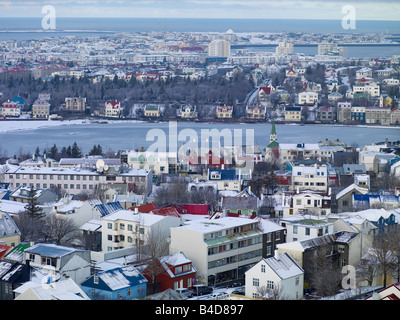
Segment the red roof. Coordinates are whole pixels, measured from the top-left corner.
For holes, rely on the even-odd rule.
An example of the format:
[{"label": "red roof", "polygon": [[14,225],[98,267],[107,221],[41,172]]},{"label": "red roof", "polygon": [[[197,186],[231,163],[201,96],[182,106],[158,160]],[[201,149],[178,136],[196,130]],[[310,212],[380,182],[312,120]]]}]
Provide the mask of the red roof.
[{"label": "red roof", "polygon": [[181,217],[176,208],[172,207],[168,207],[168,208],[159,209],[151,210],[152,214],[164,216],[169,216],[176,217],[180,218]]},{"label": "red roof", "polygon": [[179,213],[184,214],[193,214],[204,215],[208,215],[208,205],[206,204],[184,204],[175,207]]},{"label": "red roof", "polygon": [[154,204],[152,203],[150,203],[148,204],[130,208],[128,209],[134,211],[136,207],[137,209],[138,207],[138,211],[142,213],[149,213],[154,210],[156,210],[156,208]]},{"label": "red roof", "polygon": [[260,86],[259,91],[263,91],[267,94],[269,94],[267,95],[271,94],[271,88],[269,87],[261,87]]},{"label": "red roof", "polygon": [[0,260],[4,258],[3,257],[13,248],[11,246],[3,245],[0,244]]}]

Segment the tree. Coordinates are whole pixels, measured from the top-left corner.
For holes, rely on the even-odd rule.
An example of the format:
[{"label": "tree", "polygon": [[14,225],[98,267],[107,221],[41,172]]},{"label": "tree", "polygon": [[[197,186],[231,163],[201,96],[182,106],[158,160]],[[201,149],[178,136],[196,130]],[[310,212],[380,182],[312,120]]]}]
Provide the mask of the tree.
[{"label": "tree", "polygon": [[100,145],[99,143],[97,146],[95,144],[89,153],[89,155],[102,155],[103,153],[102,147]]},{"label": "tree", "polygon": [[37,220],[43,218],[45,215],[42,208],[39,205],[36,195],[36,191],[32,186],[29,191],[28,200],[26,207],[25,206],[26,211],[33,220]]},{"label": "tree", "polygon": [[48,152],[48,156],[53,159],[56,159],[58,154],[58,149],[55,143],[49,150]]},{"label": "tree", "polygon": [[67,235],[77,230],[77,227],[73,220],[53,214],[44,219],[43,227],[39,230],[44,239],[49,240],[55,240],[56,244],[60,245],[63,238]]},{"label": "tree", "polygon": [[80,158],[82,157],[82,153],[80,148],[78,146],[76,142],[75,141],[71,149],[71,156],[74,158]]}]

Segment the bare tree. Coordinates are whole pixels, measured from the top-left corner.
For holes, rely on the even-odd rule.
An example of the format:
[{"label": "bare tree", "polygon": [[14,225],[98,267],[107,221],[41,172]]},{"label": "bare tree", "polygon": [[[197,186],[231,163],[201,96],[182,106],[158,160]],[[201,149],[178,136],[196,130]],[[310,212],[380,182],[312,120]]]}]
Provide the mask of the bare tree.
[{"label": "bare tree", "polygon": [[62,241],[67,242],[66,236],[72,233],[77,230],[77,227],[73,220],[53,214],[43,219],[43,223],[42,227],[39,232],[43,237],[44,239],[49,240],[54,240],[57,244],[61,244]]},{"label": "bare tree", "polygon": [[317,295],[322,296],[329,296],[334,295],[338,291],[340,280],[341,275],[337,267],[337,263],[335,257],[333,253],[333,246],[326,244],[328,245],[323,245],[314,250],[314,256],[307,262],[310,264],[309,266],[312,271],[310,282],[312,287],[315,289]]}]

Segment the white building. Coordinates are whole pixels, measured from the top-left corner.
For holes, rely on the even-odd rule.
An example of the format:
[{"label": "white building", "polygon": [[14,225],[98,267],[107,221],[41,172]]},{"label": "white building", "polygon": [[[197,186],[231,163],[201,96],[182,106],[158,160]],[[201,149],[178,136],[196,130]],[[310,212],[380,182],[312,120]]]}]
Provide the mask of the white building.
[{"label": "white building", "polygon": [[318,93],[312,92],[303,92],[298,94],[298,104],[303,105],[316,105],[318,101]]},{"label": "white building", "polygon": [[229,41],[225,40],[213,40],[208,46],[208,56],[213,57],[228,57],[230,56],[231,46]]},{"label": "white building", "polygon": [[277,47],[276,48],[276,53],[279,54],[293,54],[294,52],[294,47],[293,43],[288,42],[284,41],[283,42],[279,42]]},{"label": "white building", "polygon": [[[198,272],[197,275],[200,282],[208,283],[218,282],[228,279],[230,280],[244,277],[244,273],[248,267],[258,262],[263,256],[263,232],[258,228],[259,224],[257,220],[246,218],[224,217],[215,220],[203,219],[199,219],[186,222],[183,226],[171,228],[171,239],[170,248],[171,252],[177,252],[182,251],[192,261]],[[276,232],[280,237],[281,230]]]},{"label": "white building", "polygon": [[4,102],[0,108],[0,116],[3,117],[19,117],[21,114],[21,109],[17,104],[16,102],[11,101],[7,100],[9,101]]},{"label": "white building", "polygon": [[316,237],[322,236],[326,234],[332,233],[334,230],[334,222],[328,222],[328,219],[319,216],[298,214],[293,216],[285,217],[280,219],[280,224],[286,228],[286,242],[299,241]]},{"label": "white building", "polygon": [[299,300],[303,298],[304,271],[291,257],[287,252],[281,255],[277,253],[274,257],[263,259],[245,273],[245,296],[255,298],[259,298],[279,300]]},{"label": "white building", "polygon": [[119,210],[102,218],[102,250],[106,252],[134,246],[140,246],[145,244],[149,241],[150,237],[157,237],[157,240],[162,241],[167,241],[170,235],[170,228],[177,227],[181,224],[181,219],[176,217],[155,215],[155,214],[138,213],[131,210]]},{"label": "white building", "polygon": [[105,104],[105,116],[108,117],[118,118],[121,117],[123,109],[120,102],[116,101],[107,101]]},{"label": "white building", "polygon": [[311,166],[306,166],[300,165],[292,167],[292,190],[311,190],[319,192],[328,192],[328,168],[326,164],[320,165],[315,164]]}]

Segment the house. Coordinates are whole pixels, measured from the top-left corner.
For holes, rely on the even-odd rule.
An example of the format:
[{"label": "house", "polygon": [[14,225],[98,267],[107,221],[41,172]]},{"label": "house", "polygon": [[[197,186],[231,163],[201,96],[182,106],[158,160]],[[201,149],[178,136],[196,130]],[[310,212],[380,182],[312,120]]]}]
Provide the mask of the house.
[{"label": "house", "polygon": [[[305,190],[298,193],[293,194],[284,192],[282,194],[283,217],[299,214],[317,214],[322,216],[326,216],[330,214],[331,210],[331,197],[330,195],[309,190]],[[288,194],[288,196],[285,195]]]},{"label": "house", "polygon": [[60,281],[43,284],[30,281],[25,283],[21,286],[14,290],[16,295],[15,300],[66,300],[70,301],[75,300],[79,301],[86,300],[91,300],[84,292],[80,287],[72,278],[68,278]]},{"label": "house", "polygon": [[8,246],[6,245],[0,244],[0,260],[2,260],[7,253],[13,248],[12,246]]},{"label": "house", "polygon": [[396,283],[392,284],[389,286],[380,290],[365,298],[363,299],[366,300],[400,300],[400,281]]},{"label": "house", "polygon": [[324,163],[314,162],[314,163],[310,161],[310,165],[306,162],[295,163],[291,166],[292,176],[292,181],[291,190],[310,190],[318,192],[328,193],[329,178],[328,176],[330,167],[329,163]]},{"label": "house", "polygon": [[22,264],[17,262],[13,262],[0,260],[0,300],[14,300],[16,296],[14,290],[21,286],[24,283],[31,280],[31,276],[32,272],[30,266],[26,264]]},{"label": "house", "polygon": [[[49,189],[32,189],[34,193],[34,196],[37,202],[37,203],[42,205],[49,202],[54,202],[58,200],[58,196],[56,193]],[[11,201],[15,201],[24,203],[28,203],[31,196],[31,188],[22,186],[18,186],[14,191],[10,193],[9,197]]]},{"label": "house", "polygon": [[78,97],[67,97],[65,98],[65,102],[62,106],[62,108],[64,111],[77,113],[81,113],[86,111],[86,98]]},{"label": "house", "polygon": [[280,219],[280,225],[286,228],[286,241],[289,242],[296,241],[300,241],[317,237],[332,233],[334,228],[333,226],[333,222],[328,221],[328,218],[306,214],[297,214],[290,216],[284,217]]},{"label": "house", "polygon": [[132,265],[124,266],[99,272],[97,272],[81,284],[81,287],[85,294],[93,300],[130,300],[143,298],[147,295],[147,291],[146,287],[147,281],[145,277]]},{"label": "house", "polygon": [[266,116],[266,107],[264,106],[251,106],[247,105],[246,108],[246,117],[247,119],[258,120],[265,120]]},{"label": "house", "polygon": [[79,285],[90,276],[91,262],[90,251],[67,247],[54,244],[42,243],[38,243],[24,250],[25,260],[29,260],[30,265],[37,268],[43,272],[51,275],[62,280],[70,278]]},{"label": "house", "polygon": [[268,102],[270,99],[271,93],[272,95],[275,91],[275,88],[271,85],[269,85],[265,87],[259,87],[258,92],[258,98],[260,102]]},{"label": "house", "polygon": [[228,214],[231,213],[236,213],[240,215],[251,216],[256,216],[258,211],[258,197],[245,197],[235,196],[233,197],[222,197],[221,202],[221,209],[226,210]]},{"label": "house", "polygon": [[208,169],[207,179],[209,182],[213,182],[217,184],[217,191],[226,190],[237,191],[241,191],[241,180],[244,176],[241,176],[241,169],[239,169],[239,174],[237,174],[236,170],[232,169]]},{"label": "house", "polygon": [[325,234],[321,236],[308,239],[282,243],[277,245],[277,248],[280,255],[287,253],[291,256],[304,271],[304,288],[309,287],[315,268],[313,261],[313,258],[321,247],[325,255],[330,257],[333,267],[339,270],[344,266],[349,264],[356,265],[360,260],[361,240],[361,236],[359,232],[338,231],[331,233]]},{"label": "house", "polygon": [[153,118],[159,118],[161,115],[160,107],[157,105],[146,105],[144,109],[144,117]]},{"label": "house", "polygon": [[336,113],[334,109],[334,108],[327,106],[320,106],[316,111],[316,120],[322,122],[334,122],[336,119]]},{"label": "house", "polygon": [[116,118],[120,118],[122,115],[123,109],[120,102],[118,101],[106,101],[105,104],[105,117]]},{"label": "house", "polygon": [[301,105],[311,105],[313,106],[317,104],[318,102],[318,93],[309,91],[310,92],[302,92],[298,94],[298,104]]},{"label": "house", "polygon": [[356,194],[365,194],[369,192],[368,188],[361,187],[353,183],[336,194],[337,210],[337,212],[344,212],[352,210],[353,206],[353,195]]},{"label": "house", "polygon": [[18,246],[20,243],[21,232],[18,227],[14,220],[8,213],[0,211],[0,242],[5,245],[13,247]]},{"label": "house", "polygon": [[355,122],[364,123],[365,123],[365,116],[366,108],[361,106],[352,106],[351,109],[351,121]]},{"label": "house", "polygon": [[233,106],[228,106],[224,105],[223,107],[222,105],[216,107],[216,117],[220,119],[231,119],[233,114]]},{"label": "house", "polygon": [[351,103],[349,102],[338,102],[337,105],[337,120],[339,123],[343,123],[350,122],[351,120]]},{"label": "house", "polygon": [[286,107],[285,110],[285,121],[294,122],[299,122],[302,120],[302,116],[301,114],[302,108],[300,107]]},{"label": "house", "polygon": [[177,111],[179,117],[183,119],[193,119],[197,118],[198,114],[198,113],[196,110],[196,106],[194,105],[182,105]]},{"label": "house", "polygon": [[[159,258],[155,261],[151,261],[150,265],[147,264],[143,269],[142,274],[147,279],[148,293],[153,292],[152,288],[156,288],[156,291],[164,291],[170,289],[186,288],[190,289],[196,282],[196,268],[192,265],[192,261],[186,257],[183,252],[178,252],[178,253],[165,256]],[[152,283],[155,279],[156,284]]]},{"label": "house", "polygon": [[50,115],[50,103],[46,100],[36,99],[32,106],[32,118],[37,119],[48,119]]},{"label": "house", "polygon": [[9,100],[7,101],[2,103],[2,105],[0,108],[0,116],[3,117],[19,117],[21,114],[21,108],[17,106],[17,103]]},{"label": "house", "polygon": [[272,257],[263,259],[256,264],[245,273],[245,296],[255,298],[278,300],[301,300],[303,296],[304,275],[304,271],[288,253],[281,254],[277,253]]},{"label": "house", "polygon": [[217,217],[213,219],[198,219],[187,221],[181,226],[171,228],[171,235],[170,250],[177,252],[182,251],[193,263],[197,271],[198,280],[202,283],[215,285],[215,284],[230,280],[240,280],[244,279],[244,274],[247,269],[261,259],[266,256],[267,248],[273,252],[275,244],[284,241],[283,228],[271,222],[270,223],[256,219],[251,219],[243,217]]},{"label": "house", "polygon": [[102,251],[111,251],[123,248],[143,245],[149,241],[152,237],[156,237],[160,241],[166,241],[170,234],[170,228],[175,227],[180,225],[181,219],[178,217],[157,215],[153,214],[141,213],[130,210],[118,210],[102,218]]}]

